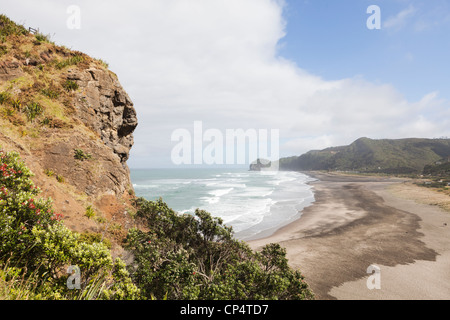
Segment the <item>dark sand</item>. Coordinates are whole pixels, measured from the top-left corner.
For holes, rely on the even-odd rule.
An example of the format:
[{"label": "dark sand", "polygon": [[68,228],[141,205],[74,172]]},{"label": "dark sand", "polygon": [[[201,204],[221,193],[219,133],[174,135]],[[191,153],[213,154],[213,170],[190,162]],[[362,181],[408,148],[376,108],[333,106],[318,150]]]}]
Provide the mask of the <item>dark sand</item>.
[{"label": "dark sand", "polygon": [[[414,193],[421,194],[434,191],[412,185],[407,179],[379,177],[366,177],[337,174],[311,173],[307,174],[320,180],[312,183],[315,193],[315,203],[304,209],[301,218],[280,229],[271,236],[263,239],[248,241],[252,248],[256,249],[268,243],[277,242],[286,248],[289,261],[292,267],[300,269],[318,299],[450,299],[450,213],[435,206],[417,203],[414,199]],[[367,269],[372,263],[380,267],[380,277],[381,289],[369,289],[366,284],[369,277]],[[407,197],[401,197],[394,192],[395,188],[406,192]]]}]

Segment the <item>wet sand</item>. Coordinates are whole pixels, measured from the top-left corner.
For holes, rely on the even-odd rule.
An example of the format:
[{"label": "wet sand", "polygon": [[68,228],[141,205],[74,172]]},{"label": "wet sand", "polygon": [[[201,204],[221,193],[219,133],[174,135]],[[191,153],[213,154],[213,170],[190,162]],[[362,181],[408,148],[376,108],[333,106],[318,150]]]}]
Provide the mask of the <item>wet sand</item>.
[{"label": "wet sand", "polygon": [[[450,213],[436,206],[418,202],[415,195],[430,197],[431,204],[436,192],[413,185],[408,179],[381,177],[366,177],[338,174],[312,173],[307,174],[319,180],[312,183],[316,201],[310,206],[304,209],[302,215],[299,219],[280,229],[271,236],[263,239],[249,241],[250,247],[257,249],[268,243],[277,242],[286,248],[289,262],[292,267],[300,269],[318,299],[450,299]],[[370,275],[367,270],[371,264],[380,267],[379,279],[380,289],[368,289],[367,282]]]}]

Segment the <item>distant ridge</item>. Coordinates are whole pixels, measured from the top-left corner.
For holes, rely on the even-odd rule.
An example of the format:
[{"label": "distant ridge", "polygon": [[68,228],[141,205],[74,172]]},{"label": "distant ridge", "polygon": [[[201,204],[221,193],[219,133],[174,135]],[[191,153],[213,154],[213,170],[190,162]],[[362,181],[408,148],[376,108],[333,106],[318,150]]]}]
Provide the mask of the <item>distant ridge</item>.
[{"label": "distant ridge", "polygon": [[437,162],[447,162],[450,158],[450,139],[429,139],[417,138],[395,139],[384,139],[376,140],[363,137],[358,139],[349,145],[345,146],[332,147],[321,150],[312,150],[302,155],[284,158],[279,159],[279,164],[280,170],[293,170],[297,171],[320,170],[347,171],[354,171],[372,173],[378,172],[383,173],[392,173],[401,174],[422,172],[425,166],[433,164]]}]

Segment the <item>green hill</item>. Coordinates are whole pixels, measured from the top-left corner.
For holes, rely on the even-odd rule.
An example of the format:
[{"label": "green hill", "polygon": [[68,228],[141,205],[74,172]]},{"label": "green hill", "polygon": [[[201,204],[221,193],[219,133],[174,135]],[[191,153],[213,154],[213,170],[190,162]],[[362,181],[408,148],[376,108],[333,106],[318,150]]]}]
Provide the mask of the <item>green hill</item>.
[{"label": "green hill", "polygon": [[422,171],[426,165],[433,164],[439,160],[446,159],[450,156],[450,139],[422,139],[418,138],[396,139],[387,139],[375,140],[367,138],[361,138],[346,146],[333,147],[320,150],[312,150],[300,156],[289,157],[280,159],[280,170],[316,170],[355,171],[371,173],[377,172],[384,173],[418,173]]}]

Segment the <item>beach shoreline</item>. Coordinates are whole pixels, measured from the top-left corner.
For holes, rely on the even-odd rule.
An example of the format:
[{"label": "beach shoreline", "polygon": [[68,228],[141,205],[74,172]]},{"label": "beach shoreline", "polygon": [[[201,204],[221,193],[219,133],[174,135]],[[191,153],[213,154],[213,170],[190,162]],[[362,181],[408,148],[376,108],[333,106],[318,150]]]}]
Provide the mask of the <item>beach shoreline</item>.
[{"label": "beach shoreline", "polygon": [[[317,180],[309,183],[314,187],[315,201],[304,209],[300,218],[279,229],[269,237],[247,241],[252,248],[257,249],[268,243],[279,243],[286,248],[288,261],[292,267],[300,269],[318,299],[450,299],[450,213],[434,205],[430,205],[435,197],[442,196],[433,191],[413,185],[410,179],[389,177],[348,175],[331,173],[304,172]],[[367,282],[369,277],[368,268],[372,265],[379,266],[381,289],[368,289]],[[430,200],[418,202],[422,196]]]}]

